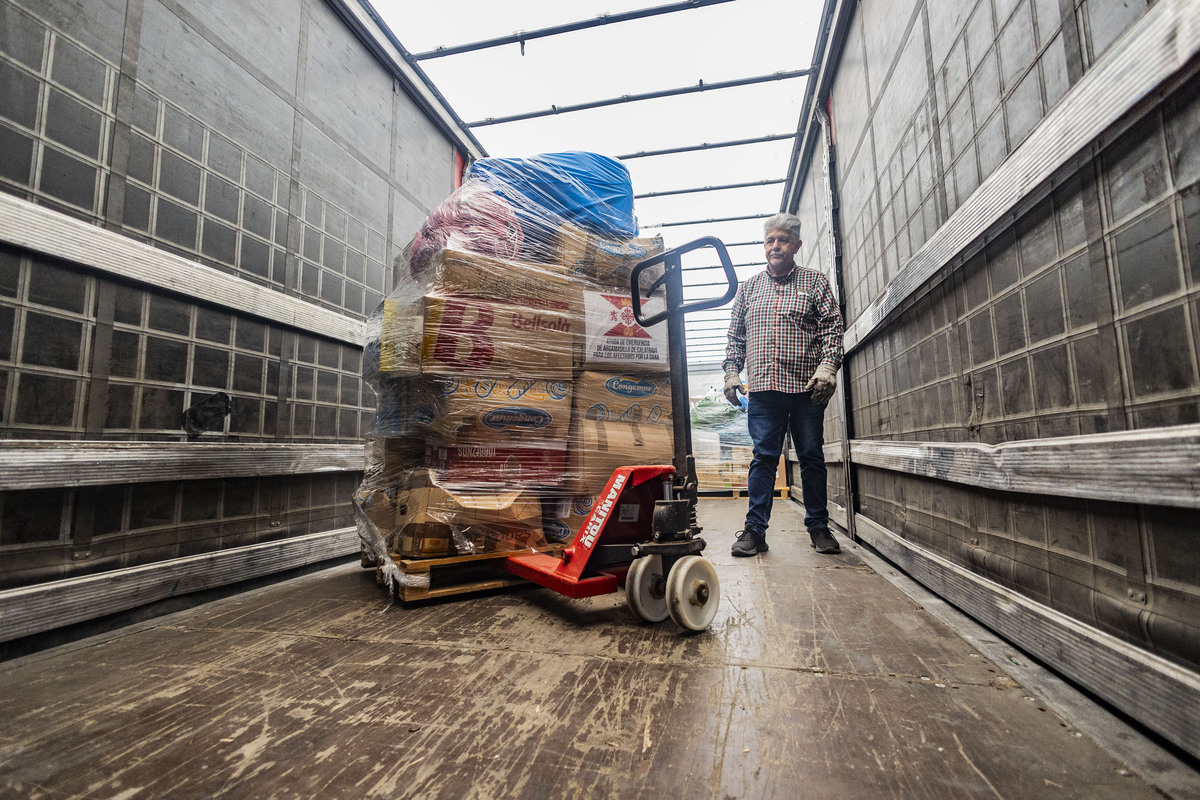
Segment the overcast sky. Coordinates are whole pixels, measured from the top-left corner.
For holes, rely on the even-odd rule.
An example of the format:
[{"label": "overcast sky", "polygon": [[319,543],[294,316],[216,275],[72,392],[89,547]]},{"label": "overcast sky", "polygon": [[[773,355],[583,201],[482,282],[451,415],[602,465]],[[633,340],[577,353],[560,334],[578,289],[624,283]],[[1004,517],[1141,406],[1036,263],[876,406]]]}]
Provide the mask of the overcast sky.
[{"label": "overcast sky", "polygon": [[[518,44],[422,61],[421,66],[465,122],[668,89],[770,74],[810,67],[822,4],[821,0],[733,0],[725,3],[529,41],[522,56]],[[589,150],[612,156],[642,151],[795,132],[807,78],[793,78],[763,84],[632,103],[512,123],[474,127],[472,131],[491,156],[514,157],[569,150]],[[371,0],[402,44],[414,53],[638,9],[673,4],[678,0]],[[785,178],[793,143],[791,139],[771,143],[627,160],[635,194]],[[638,199],[635,209],[645,236],[661,232],[669,248],[703,235],[715,235],[728,243],[762,241],[761,221],[655,228],[660,223],[773,213],[781,206],[782,185]],[[727,314],[717,313],[712,324],[689,317],[689,362],[720,358],[700,340],[700,327],[720,327]],[[761,262],[761,245],[731,249],[733,263]],[[744,278],[762,267],[738,269]],[[697,275],[691,282],[717,279],[712,275]]]}]

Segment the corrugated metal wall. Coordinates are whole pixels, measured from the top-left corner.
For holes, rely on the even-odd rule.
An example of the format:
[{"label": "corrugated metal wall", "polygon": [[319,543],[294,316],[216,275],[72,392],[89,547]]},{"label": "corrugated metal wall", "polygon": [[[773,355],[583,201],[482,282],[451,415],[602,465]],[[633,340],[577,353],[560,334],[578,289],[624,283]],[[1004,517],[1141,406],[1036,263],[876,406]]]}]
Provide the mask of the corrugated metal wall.
[{"label": "corrugated metal wall", "polygon": [[[842,388],[825,423],[831,495],[839,521],[932,584],[1007,635],[1196,753],[1200,734],[1171,704],[1195,704],[1200,663],[1200,427],[1200,92],[1196,60],[1200,4],[1054,0],[909,0],[898,2],[829,3],[829,45],[814,106],[831,109],[834,149],[826,151],[815,111],[801,142],[790,202],[806,223],[806,264],[834,274],[827,159],[832,153],[848,331]],[[1140,698],[1134,663],[1172,677]],[[1075,622],[1090,644],[1078,650],[1062,631]],[[1010,609],[1014,597],[1045,622],[1039,627]]]},{"label": "corrugated metal wall", "polygon": [[[430,209],[452,190],[455,143],[410,92],[384,57],[388,40],[376,28],[373,40],[346,22],[363,15],[357,3],[287,0],[245,3],[228,0],[0,0],[0,439],[0,576],[1,589],[325,532],[342,533],[324,555],[358,549],[348,502],[362,467],[362,443],[375,401],[361,379],[363,321],[391,286],[391,261]],[[229,414],[214,416],[208,432],[190,444],[180,422],[185,410],[220,391],[230,398]],[[121,450],[121,468],[100,442],[139,442]],[[24,439],[61,441],[31,453]],[[222,443],[216,462],[208,443]],[[96,468],[81,475],[80,459]]]}]

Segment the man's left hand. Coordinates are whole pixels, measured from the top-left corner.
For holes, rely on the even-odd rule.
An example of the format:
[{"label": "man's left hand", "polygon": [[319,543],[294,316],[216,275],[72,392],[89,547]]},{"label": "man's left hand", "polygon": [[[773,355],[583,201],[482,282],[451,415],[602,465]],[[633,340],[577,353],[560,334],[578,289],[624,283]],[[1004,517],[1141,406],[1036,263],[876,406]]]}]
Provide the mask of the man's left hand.
[{"label": "man's left hand", "polygon": [[821,406],[827,404],[835,392],[837,384],[836,370],[827,364],[821,362],[805,387],[805,391],[811,391],[811,401]]}]

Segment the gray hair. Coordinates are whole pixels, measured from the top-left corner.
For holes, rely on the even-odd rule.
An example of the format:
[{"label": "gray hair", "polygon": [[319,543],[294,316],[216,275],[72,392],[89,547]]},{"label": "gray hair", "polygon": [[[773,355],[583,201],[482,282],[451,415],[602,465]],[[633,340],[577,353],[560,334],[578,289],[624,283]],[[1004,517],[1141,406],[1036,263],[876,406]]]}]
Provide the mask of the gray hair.
[{"label": "gray hair", "polygon": [[768,233],[773,230],[781,230],[791,235],[798,241],[801,239],[801,222],[799,218],[792,214],[780,212],[767,219],[764,224],[764,233]]}]

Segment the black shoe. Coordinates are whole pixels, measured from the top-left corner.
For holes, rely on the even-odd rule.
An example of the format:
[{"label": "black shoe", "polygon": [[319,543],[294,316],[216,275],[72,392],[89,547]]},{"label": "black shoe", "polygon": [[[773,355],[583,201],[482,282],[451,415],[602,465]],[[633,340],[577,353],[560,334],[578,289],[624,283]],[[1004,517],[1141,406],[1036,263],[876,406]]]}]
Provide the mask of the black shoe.
[{"label": "black shoe", "polygon": [[764,533],[752,528],[737,532],[737,539],[732,547],[732,555],[742,557],[753,556],[769,550]]},{"label": "black shoe", "polygon": [[818,553],[825,554],[839,554],[841,551],[839,544],[827,528],[822,528],[810,532],[810,537],[812,541],[812,547],[816,549]]}]

